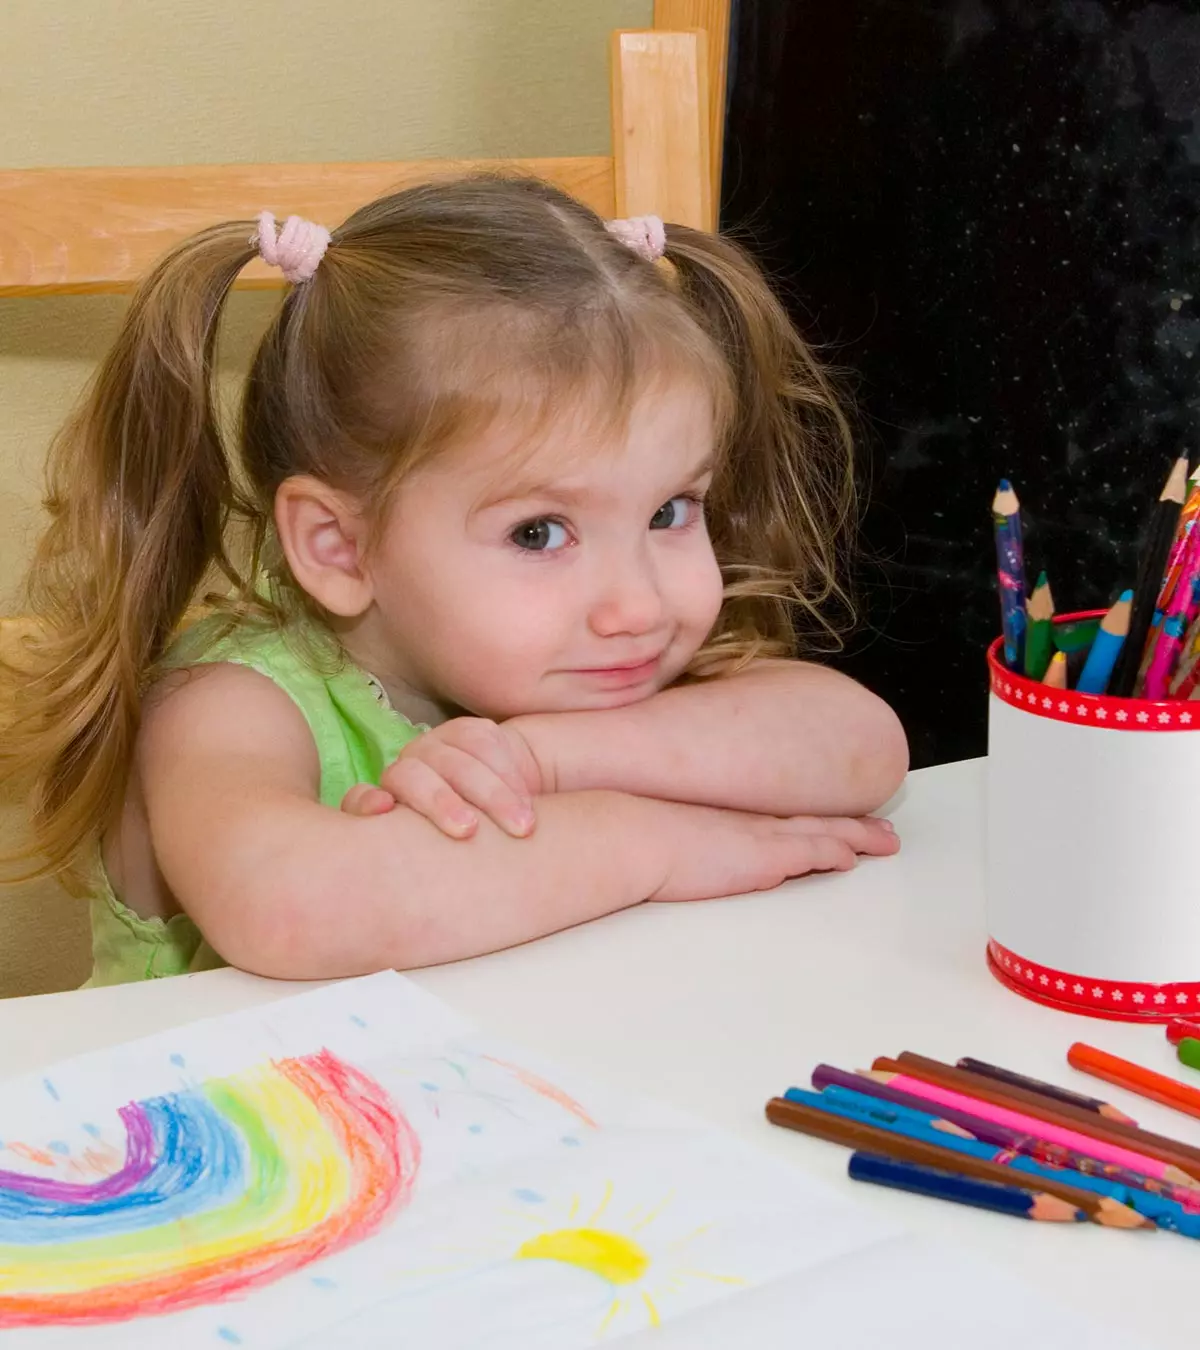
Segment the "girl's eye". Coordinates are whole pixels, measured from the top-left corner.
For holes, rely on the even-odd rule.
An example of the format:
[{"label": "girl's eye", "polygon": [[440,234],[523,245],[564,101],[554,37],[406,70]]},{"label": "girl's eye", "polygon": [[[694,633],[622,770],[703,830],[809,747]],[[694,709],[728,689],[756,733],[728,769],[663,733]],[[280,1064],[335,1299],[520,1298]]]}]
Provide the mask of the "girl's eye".
[{"label": "girl's eye", "polygon": [[569,541],[566,529],[562,523],[551,519],[540,518],[523,523],[515,528],[510,535],[511,541],[521,549],[532,552],[543,552],[556,551],[564,547]]},{"label": "girl's eye", "polygon": [[679,496],[671,499],[656,511],[650,522],[650,529],[678,529],[692,523],[701,505],[697,499],[685,496]]}]

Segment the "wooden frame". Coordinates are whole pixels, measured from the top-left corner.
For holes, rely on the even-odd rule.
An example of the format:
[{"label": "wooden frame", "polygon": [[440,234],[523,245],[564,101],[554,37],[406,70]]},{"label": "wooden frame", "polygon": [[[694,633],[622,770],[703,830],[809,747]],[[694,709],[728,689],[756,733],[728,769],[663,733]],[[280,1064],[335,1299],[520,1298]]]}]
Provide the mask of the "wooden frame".
[{"label": "wooden frame", "polygon": [[[177,240],[220,220],[251,219],[264,208],[334,223],[381,193],[443,175],[486,168],[515,171],[548,179],[607,217],[654,213],[674,222],[711,230],[716,224],[729,0],[655,0],[655,29],[615,33],[612,51],[612,156],[494,161],[416,161],[356,164],[293,164],[128,168],[0,170],[0,297],[129,291],[156,258]],[[257,261],[246,268],[238,284],[249,289],[280,286],[279,276]]]}]

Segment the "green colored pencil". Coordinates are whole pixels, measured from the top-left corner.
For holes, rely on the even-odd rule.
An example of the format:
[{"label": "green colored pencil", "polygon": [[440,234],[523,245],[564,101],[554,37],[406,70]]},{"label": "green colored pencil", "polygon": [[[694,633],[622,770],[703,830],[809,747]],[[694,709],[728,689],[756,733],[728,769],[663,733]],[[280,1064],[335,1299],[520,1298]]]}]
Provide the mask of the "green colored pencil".
[{"label": "green colored pencil", "polygon": [[1200,1040],[1190,1037],[1183,1037],[1177,1045],[1177,1055],[1179,1062],[1190,1068],[1200,1070]]},{"label": "green colored pencil", "polygon": [[1027,604],[1027,623],[1025,643],[1024,668],[1027,677],[1040,682],[1045,675],[1054,653],[1053,629],[1054,603],[1046,573],[1042,571],[1039,576],[1034,590]]},{"label": "green colored pencil", "polygon": [[1055,649],[1068,654],[1089,648],[1099,630],[1100,618],[1094,618],[1052,625],[1052,638]]}]

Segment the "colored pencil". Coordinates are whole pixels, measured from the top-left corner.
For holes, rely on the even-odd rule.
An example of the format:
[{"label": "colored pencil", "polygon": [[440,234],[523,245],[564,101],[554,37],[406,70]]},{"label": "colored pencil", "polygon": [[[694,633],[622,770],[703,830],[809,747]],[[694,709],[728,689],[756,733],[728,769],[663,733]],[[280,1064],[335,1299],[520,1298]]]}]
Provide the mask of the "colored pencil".
[{"label": "colored pencil", "polygon": [[1200,1024],[1183,1019],[1172,1019],[1166,1026],[1165,1030],[1167,1038],[1172,1044],[1177,1044],[1184,1037],[1200,1039]]},{"label": "colored pencil", "polygon": [[1100,620],[1095,618],[1056,623],[1052,626],[1052,639],[1055,649],[1069,654],[1089,648],[1099,630]]},{"label": "colored pencil", "polygon": [[1186,1036],[1179,1040],[1176,1047],[1178,1061],[1190,1068],[1200,1070],[1200,1039],[1190,1036]]},{"label": "colored pencil", "polygon": [[1145,543],[1141,552],[1127,636],[1109,682],[1109,691],[1113,696],[1128,697],[1133,693],[1186,492],[1188,466],[1186,455],[1176,461],[1151,515]]},{"label": "colored pencil", "polygon": [[1086,1221],[1088,1217],[1084,1211],[1053,1195],[1036,1190],[974,1179],[932,1168],[856,1151],[849,1160],[848,1173],[851,1179],[870,1183],[1040,1222],[1069,1222]]},{"label": "colored pencil", "polygon": [[1166,697],[1170,681],[1183,647],[1184,637],[1195,611],[1197,600],[1197,582],[1200,577],[1200,532],[1193,530],[1189,539],[1179,581],[1154,640],[1144,684],[1144,697],[1156,701]]},{"label": "colored pencil", "polygon": [[1179,1141],[1114,1121],[1063,1103],[1051,1103],[1042,1097],[965,1072],[906,1051],[898,1060],[875,1059],[873,1069],[903,1075],[908,1081],[897,1085],[923,1096],[949,1091],[958,1099],[951,1103],[970,1110],[973,1103],[986,1102],[1017,1117],[1003,1121],[1019,1129],[1029,1129],[1029,1117],[1041,1123],[1037,1131],[1047,1138],[1112,1161],[1184,1185],[1200,1185],[1200,1151]]},{"label": "colored pencil", "polygon": [[1108,688],[1113,668],[1127,636],[1133,593],[1132,589],[1124,591],[1102,620],[1082,672],[1076,684],[1076,691],[1103,695]]},{"label": "colored pencil", "polygon": [[[943,1107],[926,1101],[923,1109],[911,1109],[831,1084],[818,1094],[791,1087],[784,1098],[858,1119],[904,1134],[1005,1165],[1034,1176],[1056,1178],[1131,1205],[1159,1225],[1193,1238],[1200,1238],[1200,1191],[1177,1187],[1045,1144],[1045,1153],[1013,1146],[1013,1132],[982,1122],[974,1129],[966,1129],[946,1119]],[[1080,1175],[1063,1177],[1064,1169]]]},{"label": "colored pencil", "polygon": [[979,1140],[1055,1167],[1068,1169],[1160,1195],[1177,1202],[1190,1213],[1200,1213],[1200,1185],[1179,1183],[1162,1178],[1163,1165],[1150,1158],[1143,1159],[1147,1167],[1131,1167],[1098,1158],[1086,1148],[1094,1142],[1080,1135],[1084,1148],[1069,1147],[1047,1140],[1038,1132],[1042,1122],[1030,1117],[1030,1128],[1016,1129],[981,1114],[989,1109],[988,1103],[977,1103],[980,1112],[965,1110],[897,1089],[866,1074],[848,1074],[827,1065],[818,1065],[812,1075],[812,1083],[825,1094],[867,1095],[877,1098],[883,1105],[935,1114],[943,1129],[952,1125]]},{"label": "colored pencil", "polygon": [[1188,699],[1200,682],[1200,615],[1193,621],[1184,637],[1179,662],[1170,682],[1169,691],[1173,698]]},{"label": "colored pencil", "polygon": [[1192,1190],[1197,1190],[1198,1182],[1179,1167],[1170,1167],[1160,1159],[1067,1129],[1050,1121],[1042,1120],[994,1103],[981,1101],[938,1085],[900,1074],[892,1074],[889,1085],[929,1101],[943,1116],[950,1109],[966,1112],[974,1111],[988,1119],[1017,1131],[1028,1132],[1065,1149],[1089,1154],[1105,1162]]},{"label": "colored pencil", "polygon": [[1193,1163],[1200,1169],[1200,1149],[1182,1141],[1154,1134],[1138,1126],[1106,1118],[1064,1102],[1051,1102],[1025,1089],[1001,1084],[914,1052],[904,1051],[888,1064],[876,1059],[875,1065],[934,1082],[972,1096],[996,1101],[1013,1109],[1049,1120],[1063,1122],[1066,1126],[1099,1139],[1111,1139],[1134,1150],[1144,1143],[1146,1154],[1152,1154],[1151,1145],[1159,1151],[1172,1153]]},{"label": "colored pencil", "polygon": [[1156,610],[1159,615],[1167,613],[1184,570],[1186,553],[1195,522],[1200,513],[1200,486],[1197,482],[1196,474],[1200,473],[1200,462],[1189,479],[1189,486],[1176,529],[1164,574],[1162,585],[1157,599]]},{"label": "colored pencil", "polygon": [[982,1061],[969,1057],[962,1057],[955,1064],[958,1069],[975,1074],[1087,1110],[1095,1112],[1109,1119],[1135,1126],[1137,1122],[1116,1107],[1102,1100]]},{"label": "colored pencil", "polygon": [[1042,682],[1045,687],[1064,690],[1068,687],[1068,659],[1066,654],[1060,651],[1055,653],[1047,668]]},{"label": "colored pencil", "polygon": [[1024,662],[1024,672],[1028,678],[1040,681],[1045,675],[1054,651],[1052,637],[1054,609],[1054,602],[1046,573],[1042,571],[1039,575],[1036,585],[1026,607],[1026,628]]},{"label": "colored pencil", "polygon": [[1006,665],[1014,672],[1020,672],[1026,619],[1023,544],[1019,501],[1008,479],[1001,479],[992,504],[992,511],[997,559],[997,572]]},{"label": "colored pencil", "polygon": [[1160,1074],[1080,1042],[1069,1047],[1067,1058],[1072,1067],[1127,1089],[1139,1095],[1161,1103],[1191,1116],[1200,1117],[1200,1090],[1165,1075]]},{"label": "colored pencil", "polygon": [[[781,1098],[772,1098],[766,1105],[766,1117],[773,1124],[855,1149],[937,1168],[958,1174],[1010,1185],[1013,1175],[1002,1165],[955,1153],[949,1148],[902,1136],[861,1121],[848,1119]],[[1151,1228],[1150,1221],[1120,1202],[1065,1183],[1049,1180],[1039,1188],[1084,1210],[1094,1222],[1110,1227],[1129,1228]]]},{"label": "colored pencil", "polygon": [[1146,680],[1166,616],[1171,612],[1171,606],[1186,565],[1186,558],[1197,512],[1200,508],[1200,492],[1195,485],[1195,472],[1189,477],[1187,492],[1175,531],[1167,561],[1152,621],[1143,652],[1136,688]]},{"label": "colored pencil", "polygon": [[[796,1087],[789,1087],[784,1094],[785,1099],[812,1105],[820,1103],[828,1104],[839,1113],[867,1119],[886,1128],[902,1122],[933,1132],[936,1136],[951,1135],[977,1143],[982,1142],[974,1133],[943,1117],[928,1102],[912,1107],[879,1098],[869,1094],[835,1085],[831,1085],[819,1091],[810,1091]],[[935,1142],[943,1142],[939,1136]]]}]

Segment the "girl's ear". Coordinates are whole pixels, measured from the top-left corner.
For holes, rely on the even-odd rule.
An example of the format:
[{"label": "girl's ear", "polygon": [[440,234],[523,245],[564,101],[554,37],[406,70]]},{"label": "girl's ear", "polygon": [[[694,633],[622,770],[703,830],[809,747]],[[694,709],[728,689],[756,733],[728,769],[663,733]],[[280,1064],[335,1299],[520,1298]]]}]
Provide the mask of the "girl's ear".
[{"label": "girl's ear", "polygon": [[330,614],[346,618],[356,618],[367,609],[373,598],[372,582],[363,562],[368,530],[359,507],[347,495],[310,476],[295,476],[284,481],[275,493],[274,516],[279,540],[297,584]]}]

